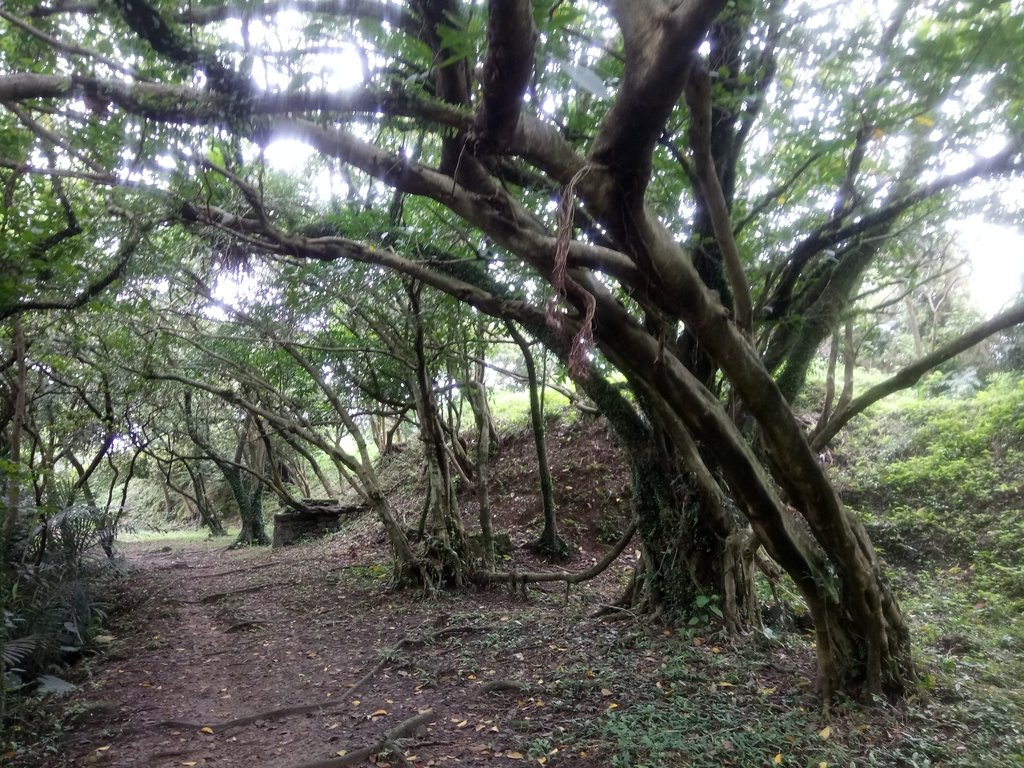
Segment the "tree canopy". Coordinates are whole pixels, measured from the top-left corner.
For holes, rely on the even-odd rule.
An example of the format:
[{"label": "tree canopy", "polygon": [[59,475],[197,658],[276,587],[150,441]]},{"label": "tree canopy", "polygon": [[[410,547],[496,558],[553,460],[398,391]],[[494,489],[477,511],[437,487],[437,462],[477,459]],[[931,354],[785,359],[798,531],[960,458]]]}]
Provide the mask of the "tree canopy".
[{"label": "tree canopy", "polygon": [[[471,577],[460,515],[452,505],[452,472],[472,478],[458,441],[438,415],[483,379],[473,369],[494,322],[512,322],[555,354],[631,451],[635,518],[645,554],[632,599],[656,611],[685,605],[700,595],[721,594],[726,624],[735,630],[757,620],[753,579],[762,551],[794,580],[816,623],[821,693],[860,687],[900,694],[915,679],[906,624],[861,522],[843,506],[818,456],[832,435],[864,408],[995,333],[1024,321],[1022,305],[973,327],[915,337],[914,351],[891,379],[856,397],[830,394],[810,435],[792,407],[826,341],[851,361],[855,323],[870,325],[883,307],[937,297],[951,266],[945,221],[970,212],[1015,222],[1022,197],[1008,193],[1024,164],[1024,13],[1017,3],[982,0],[863,4],[725,0],[491,0],[229,2],[154,0],[43,3],[11,0],[0,11],[0,164],[4,192],[0,318],[5,322],[4,437],[6,455],[18,465],[32,376],[75,389],[105,428],[85,441],[106,455],[119,434],[141,443],[173,432],[225,472],[241,508],[275,478],[273,456],[324,454],[379,512],[406,580],[460,582]],[[434,533],[428,552],[417,552],[390,513],[361,430],[370,417],[416,422],[427,449],[432,494],[424,513]],[[238,413],[237,428],[215,445],[193,416],[214,401]],[[141,411],[130,389],[172,385],[181,420]],[[248,268],[241,292],[217,291],[229,269]],[[106,405],[89,398],[77,375],[98,383]],[[7,479],[9,518],[17,508],[16,480]]]}]

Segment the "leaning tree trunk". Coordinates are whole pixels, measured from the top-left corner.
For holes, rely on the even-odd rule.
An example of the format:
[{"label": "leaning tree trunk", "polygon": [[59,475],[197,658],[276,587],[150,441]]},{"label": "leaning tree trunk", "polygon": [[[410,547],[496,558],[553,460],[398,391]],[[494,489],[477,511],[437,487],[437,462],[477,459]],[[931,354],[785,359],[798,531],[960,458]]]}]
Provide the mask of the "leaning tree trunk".
[{"label": "leaning tree trunk", "polygon": [[217,537],[226,536],[227,533],[215,511],[210,505],[203,475],[198,467],[194,468],[186,461],[184,465],[192,483],[197,511],[203,524],[209,529],[212,536]]},{"label": "leaning tree trunk", "polygon": [[815,623],[818,643],[819,687],[826,702],[833,690],[863,687],[871,691],[901,693],[915,680],[906,623],[886,583],[864,527],[842,506],[781,391],[768,374],[750,344],[721,308],[708,304],[715,299],[681,281],[677,284],[680,302],[692,301],[696,330],[709,351],[721,365],[756,426],[766,455],[760,457],[714,395],[708,392],[676,358],[663,352],[655,339],[625,313],[612,296],[591,283],[602,311],[599,343],[610,360],[623,371],[671,439],[675,449],[685,456],[696,441],[713,460],[734,505],[742,513],[771,557],[790,575],[808,606]]}]

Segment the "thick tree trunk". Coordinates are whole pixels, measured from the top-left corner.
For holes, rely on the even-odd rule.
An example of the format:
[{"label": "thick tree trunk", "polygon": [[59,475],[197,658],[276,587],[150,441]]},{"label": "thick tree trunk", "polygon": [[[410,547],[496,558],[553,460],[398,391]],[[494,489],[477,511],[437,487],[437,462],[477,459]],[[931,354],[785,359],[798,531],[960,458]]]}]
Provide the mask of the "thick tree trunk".
[{"label": "thick tree trunk", "polygon": [[[715,359],[726,360],[734,383],[754,415],[767,450],[767,467],[720,405],[673,356],[665,355],[653,367],[649,361],[659,357],[658,342],[631,320],[612,300],[602,296],[601,348],[630,381],[683,460],[698,482],[704,500],[712,497],[699,469],[703,464],[686,458],[696,440],[712,459],[737,510],[741,510],[767,552],[791,576],[809,608],[819,634],[819,685],[826,701],[833,690],[864,688],[873,692],[903,693],[914,678],[905,622],[882,577],[881,570],[862,525],[842,505],[783,398],[762,367],[747,361],[753,353],[724,315],[708,320],[700,335],[729,349],[719,349]],[[717,538],[728,542],[731,531],[716,514],[711,521]],[[791,502],[784,501],[777,489],[780,485]],[[762,384],[755,394],[753,382]]]},{"label": "thick tree trunk", "polygon": [[249,546],[266,546],[271,543],[265,529],[262,504],[263,490],[263,483],[255,478],[243,478],[242,471],[239,467],[223,462],[217,462],[238,506],[241,524],[240,532],[230,547],[235,548]]}]

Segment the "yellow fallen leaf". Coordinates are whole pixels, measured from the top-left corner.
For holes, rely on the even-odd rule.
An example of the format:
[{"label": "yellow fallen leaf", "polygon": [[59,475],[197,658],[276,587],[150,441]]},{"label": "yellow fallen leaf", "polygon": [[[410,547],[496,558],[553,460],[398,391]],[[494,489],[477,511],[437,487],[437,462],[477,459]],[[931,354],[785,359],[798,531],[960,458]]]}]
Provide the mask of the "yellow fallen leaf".
[{"label": "yellow fallen leaf", "polygon": [[372,718],[376,717],[385,716],[389,713],[384,709],[378,709],[368,716]]},{"label": "yellow fallen leaf", "polygon": [[818,768],[828,768],[828,763],[824,761],[822,761],[821,763],[820,761]]},{"label": "yellow fallen leaf", "polygon": [[774,758],[773,760],[775,764],[781,764],[783,759],[781,753],[777,753]]},{"label": "yellow fallen leaf", "polygon": [[95,750],[101,752],[109,750],[111,748],[110,745],[104,745],[106,746],[99,747]]},{"label": "yellow fallen leaf", "polygon": [[721,687],[734,687],[734,684],[728,682],[722,681],[717,684]]},{"label": "yellow fallen leaf", "polygon": [[520,760],[524,757],[522,753],[517,751],[510,751],[506,753],[507,758]]},{"label": "yellow fallen leaf", "polygon": [[830,738],[831,734],[831,727],[827,725],[819,731],[819,736],[822,740],[826,740]]},{"label": "yellow fallen leaf", "polygon": [[464,719],[456,724],[457,729],[458,728],[463,728],[467,726],[469,721]]},{"label": "yellow fallen leaf", "polygon": [[613,702],[608,705],[608,709],[614,709],[619,707],[618,703]]},{"label": "yellow fallen leaf", "polygon": [[341,757],[347,755],[347,750],[343,749],[339,750],[335,753],[335,755]]},{"label": "yellow fallen leaf", "polygon": [[186,766],[196,766],[198,762],[194,761],[184,761],[180,764]]},{"label": "yellow fallen leaf", "polygon": [[199,730],[203,733],[209,734],[213,734],[214,730],[210,727],[209,726],[205,726]]}]

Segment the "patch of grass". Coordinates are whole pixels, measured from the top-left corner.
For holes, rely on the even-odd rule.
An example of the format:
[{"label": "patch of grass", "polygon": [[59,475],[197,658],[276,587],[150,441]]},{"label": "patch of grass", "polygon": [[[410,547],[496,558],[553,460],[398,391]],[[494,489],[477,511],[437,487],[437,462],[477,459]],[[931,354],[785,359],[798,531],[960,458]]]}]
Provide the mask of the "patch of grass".
[{"label": "patch of grass", "polygon": [[118,540],[126,543],[155,544],[171,547],[175,549],[187,546],[202,545],[227,546],[238,534],[239,528],[227,529],[228,535],[224,537],[212,538],[206,528],[201,529],[173,530],[145,529],[135,529],[119,536]]},{"label": "patch of grass", "polygon": [[[530,418],[529,392],[525,389],[517,390],[491,390],[489,402],[492,416],[499,429],[504,429],[529,426]],[[545,411],[548,418],[557,413],[573,414],[578,412],[569,407],[570,401],[563,395],[551,389],[546,389],[544,397]]]},{"label": "patch of grass", "polygon": [[594,719],[574,722],[567,739],[578,746],[599,751],[608,765],[624,768],[666,767],[717,768],[724,765],[751,766],[937,766],[1009,768],[1024,765],[1024,714],[1017,703],[968,675],[957,686],[947,670],[930,671],[924,690],[896,708],[883,701],[867,702],[838,701],[826,721],[809,678],[814,669],[793,664],[798,659],[809,660],[810,644],[791,636],[766,654],[762,643],[693,646],[692,641],[658,638],[630,662],[618,658],[608,686],[614,690],[602,700],[603,713]]}]

